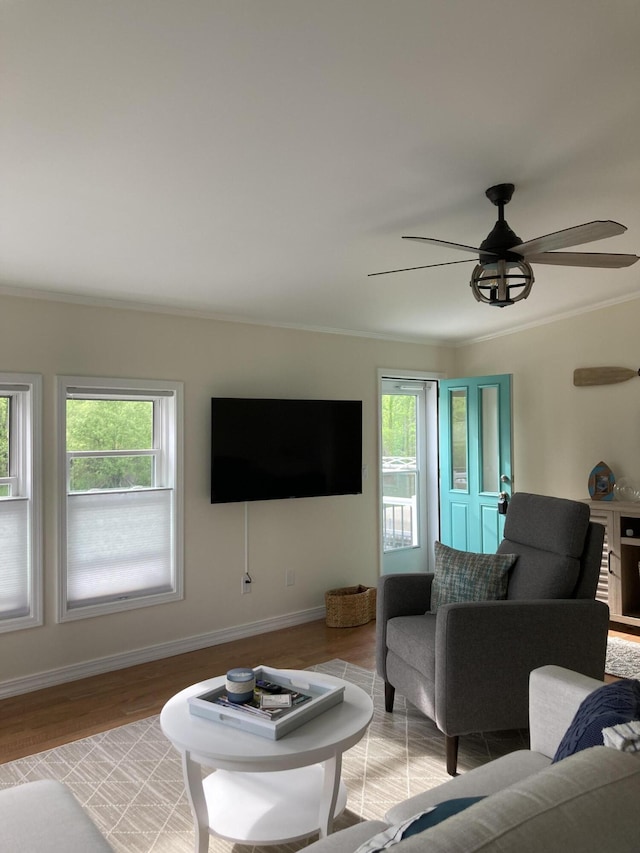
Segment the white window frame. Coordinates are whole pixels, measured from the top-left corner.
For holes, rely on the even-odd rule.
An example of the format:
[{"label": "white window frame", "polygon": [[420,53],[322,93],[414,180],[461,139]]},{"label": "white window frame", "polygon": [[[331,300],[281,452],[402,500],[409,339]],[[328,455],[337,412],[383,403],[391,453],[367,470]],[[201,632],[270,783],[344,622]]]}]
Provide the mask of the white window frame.
[{"label": "white window frame", "polygon": [[0,477],[0,484],[10,484],[12,495],[0,499],[0,513],[3,507],[16,506],[18,502],[27,502],[25,539],[24,546],[24,569],[28,612],[18,616],[4,616],[0,611],[0,633],[43,625],[42,579],[42,377],[36,374],[24,373],[0,373],[0,396],[11,396],[10,449],[10,468],[8,477]]},{"label": "white window frame", "polygon": [[[179,382],[68,376],[58,376],[57,381],[57,413],[59,508],[59,554],[58,621],[63,622],[162,604],[183,599],[183,575],[183,384]],[[69,600],[68,567],[69,540],[68,535],[70,494],[68,488],[69,459],[87,454],[66,451],[66,402],[72,398],[149,400],[154,402],[154,449],[145,454],[155,456],[157,468],[156,486],[152,489],[115,490],[120,495],[159,492],[167,494],[170,500],[172,521],[168,544],[170,564],[170,590],[145,589],[120,595],[115,593],[101,601],[89,600],[85,603]],[[86,492],[87,496],[94,498],[107,492]],[[71,499],[82,499],[82,493],[71,493]],[[119,455],[111,452],[87,455]]]}]

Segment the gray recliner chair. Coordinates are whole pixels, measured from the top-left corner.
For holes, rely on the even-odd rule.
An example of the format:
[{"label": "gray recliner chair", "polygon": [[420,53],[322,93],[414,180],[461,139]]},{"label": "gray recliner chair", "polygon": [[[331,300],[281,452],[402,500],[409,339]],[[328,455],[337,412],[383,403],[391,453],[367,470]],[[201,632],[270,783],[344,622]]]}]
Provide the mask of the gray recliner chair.
[{"label": "gray recliner chair", "polygon": [[600,680],[604,674],[609,618],[608,606],[595,598],[602,557],[604,527],[590,521],[587,504],[553,497],[516,492],[510,502],[499,552],[519,555],[510,572],[506,600],[442,604],[435,614],[429,611],[433,573],[392,574],[379,578],[377,601],[376,652],[377,672],[384,679],[386,711],[392,711],[396,690],[434,722],[445,735],[447,772],[453,776],[457,770],[458,736],[475,732],[528,728],[528,683],[531,670],[552,663]]}]

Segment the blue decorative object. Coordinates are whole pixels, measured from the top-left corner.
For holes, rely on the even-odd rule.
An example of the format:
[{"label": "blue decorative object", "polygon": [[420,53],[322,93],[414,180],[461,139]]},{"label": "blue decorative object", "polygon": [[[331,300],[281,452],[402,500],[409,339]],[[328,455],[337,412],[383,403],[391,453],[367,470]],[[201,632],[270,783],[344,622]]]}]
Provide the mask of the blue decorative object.
[{"label": "blue decorative object", "polygon": [[613,473],[607,464],[601,461],[592,469],[589,477],[588,486],[590,496],[594,500],[611,500],[615,497],[613,490],[615,482],[615,478]]}]

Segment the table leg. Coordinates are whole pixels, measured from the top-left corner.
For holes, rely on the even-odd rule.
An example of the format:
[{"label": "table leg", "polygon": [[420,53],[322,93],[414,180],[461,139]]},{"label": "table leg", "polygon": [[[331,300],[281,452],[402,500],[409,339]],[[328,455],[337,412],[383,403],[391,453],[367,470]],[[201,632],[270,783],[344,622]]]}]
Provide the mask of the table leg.
[{"label": "table leg", "polygon": [[192,759],[190,753],[187,751],[182,754],[182,763],[186,792],[194,819],[195,841],[195,853],[207,853],[209,846],[209,823],[208,810],[203,788],[201,767],[199,763]]},{"label": "table leg", "polygon": [[324,774],[322,794],[319,813],[319,829],[320,839],[332,833],[333,829],[333,821],[337,800],[341,777],[342,755],[341,753],[325,761],[324,764]]}]

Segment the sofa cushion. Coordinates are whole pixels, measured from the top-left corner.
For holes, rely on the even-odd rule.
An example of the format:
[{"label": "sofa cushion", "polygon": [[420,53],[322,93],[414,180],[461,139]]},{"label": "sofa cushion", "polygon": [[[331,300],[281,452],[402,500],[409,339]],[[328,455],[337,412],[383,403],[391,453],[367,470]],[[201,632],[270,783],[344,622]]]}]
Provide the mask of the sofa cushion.
[{"label": "sofa cushion", "polygon": [[504,538],[498,549],[498,553],[517,553],[519,558],[509,579],[508,598],[516,600],[560,598],[573,597],[580,573],[580,559],[582,555],[589,526],[590,512],[587,504],[567,499],[524,493],[515,493],[511,500],[505,522]]},{"label": "sofa cushion", "polygon": [[455,814],[459,813],[484,798],[480,797],[455,798],[454,799],[443,802],[411,817],[399,824],[388,827],[358,847],[356,853],[379,853],[412,836],[421,833],[438,824]]},{"label": "sofa cushion", "polygon": [[0,822],[2,838],[0,848],[4,851],[34,851],[52,853],[69,853],[76,850],[85,853],[113,853],[112,849],[68,788],[60,782],[47,779],[22,784],[0,791]]},{"label": "sofa cushion", "polygon": [[549,552],[568,556],[579,559],[582,553],[590,519],[590,509],[586,503],[562,498],[518,492],[512,497],[505,520],[504,539],[523,545],[543,549]]},{"label": "sofa cushion", "polygon": [[412,815],[452,798],[489,796],[544,769],[550,765],[552,759],[537,752],[521,749],[507,754],[463,773],[439,785],[430,788],[393,806],[385,815],[385,820],[391,824],[399,823],[407,819]]},{"label": "sofa cushion", "polygon": [[581,703],[570,725],[560,743],[553,759],[554,763],[587,748],[603,744],[603,729],[640,719],[640,681],[633,679],[626,679],[606,684],[589,694]]},{"label": "sofa cushion", "polygon": [[460,551],[435,541],[435,565],[434,578],[431,590],[431,603],[430,612],[435,613],[439,606],[450,603],[472,601],[499,600],[506,598],[509,571],[517,560],[517,554],[484,554]]},{"label": "sofa cushion", "polygon": [[504,539],[498,549],[498,553],[508,553],[518,550],[518,560],[509,578],[507,598],[513,600],[550,599],[567,599],[572,597],[580,572],[580,562],[577,558],[523,545]]},{"label": "sofa cushion", "polygon": [[350,826],[339,830],[304,847],[304,853],[342,853],[349,853],[356,850],[358,846],[378,833],[388,827],[388,823],[378,820],[365,820]]},{"label": "sofa cushion", "polygon": [[435,614],[427,613],[423,615],[401,616],[390,618],[387,623],[387,648],[390,653],[394,653],[400,658],[410,664],[412,668],[423,674],[432,684],[435,680],[435,649],[437,620]]},{"label": "sofa cushion", "polygon": [[419,834],[400,843],[393,853],[512,853],[566,853],[573,850],[582,853],[601,853],[608,850],[617,853],[638,853],[638,830],[637,805],[640,794],[640,761],[636,756],[603,747],[595,747],[572,756],[473,805],[465,812],[453,816],[427,831],[423,837]]}]

